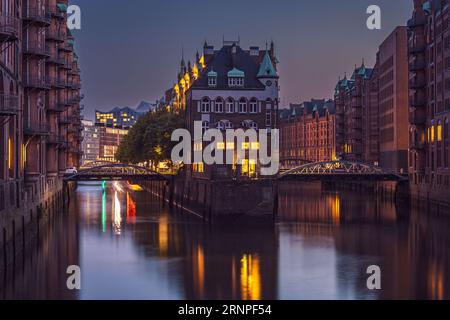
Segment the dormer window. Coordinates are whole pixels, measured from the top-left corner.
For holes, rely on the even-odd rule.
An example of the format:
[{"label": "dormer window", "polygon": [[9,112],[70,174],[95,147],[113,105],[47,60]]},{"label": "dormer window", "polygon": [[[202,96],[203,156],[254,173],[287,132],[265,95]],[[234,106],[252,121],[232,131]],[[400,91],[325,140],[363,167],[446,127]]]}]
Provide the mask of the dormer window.
[{"label": "dormer window", "polygon": [[228,86],[231,87],[243,87],[244,85],[245,73],[242,71],[235,68],[232,69],[232,70],[228,72],[227,77],[228,75]]},{"label": "dormer window", "polygon": [[217,73],[212,70],[208,73],[208,86],[211,87],[216,87],[217,85]]}]

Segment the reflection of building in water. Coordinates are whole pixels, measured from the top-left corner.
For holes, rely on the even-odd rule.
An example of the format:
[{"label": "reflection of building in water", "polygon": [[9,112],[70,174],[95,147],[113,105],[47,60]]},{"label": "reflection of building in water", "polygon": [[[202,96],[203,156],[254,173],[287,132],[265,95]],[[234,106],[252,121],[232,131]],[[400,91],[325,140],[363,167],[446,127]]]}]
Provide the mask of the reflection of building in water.
[{"label": "reflection of building in water", "polygon": [[79,209],[77,204],[80,202],[73,201],[69,212],[57,212],[52,220],[46,227],[41,229],[40,235],[39,239],[32,241],[38,241],[38,245],[35,244],[27,249],[27,257],[23,262],[22,258],[16,260],[15,270],[13,274],[11,265],[6,278],[8,283],[4,284],[4,278],[0,276],[0,299],[25,299],[42,300],[47,299],[74,300],[78,298],[79,291],[75,290],[68,290],[66,283],[68,275],[66,273],[68,266],[75,265],[80,265],[80,240],[78,214]]},{"label": "reflection of building in water", "polygon": [[188,232],[184,235],[188,238],[187,249],[193,253],[191,259],[185,262],[183,269],[186,299],[199,299],[203,298],[214,299],[231,299],[246,300],[277,299],[278,256],[277,237],[273,225],[262,228],[254,227],[241,227],[247,230],[226,230],[222,227],[212,230],[206,230],[202,232]]},{"label": "reflection of building in water", "polygon": [[448,251],[450,247],[450,235],[448,231],[450,228],[450,220],[444,220],[440,217],[436,215],[426,215],[413,208],[409,225],[408,237],[408,258],[411,266],[415,266],[413,273],[422,275],[419,282],[415,285],[414,289],[418,295],[422,292],[426,292],[426,296],[417,296],[414,298],[440,299],[450,299],[450,260],[448,257]]},{"label": "reflection of building in water", "polygon": [[326,223],[336,225],[344,223],[369,222],[396,222],[397,216],[394,203],[377,199],[371,195],[366,195],[360,194],[356,198],[352,192],[323,191],[323,187],[320,182],[308,183],[293,183],[285,182],[279,185],[280,198],[279,219],[283,221],[290,221],[316,223]]},{"label": "reflection of building in water", "polygon": [[[378,200],[371,196],[350,192],[342,191],[338,193],[327,191],[323,192],[317,185],[304,187],[298,183],[294,185],[280,185],[280,219],[299,222],[288,229],[293,233],[301,235],[304,239],[329,238],[337,252],[335,269],[338,292],[345,298],[414,299],[450,299],[450,262],[448,256],[448,248],[450,248],[450,221],[444,222],[442,218],[424,215],[424,209],[420,212],[415,209],[408,215],[409,209],[400,207],[397,214],[394,203]],[[366,284],[368,276],[366,272],[369,265],[381,266],[382,291],[368,291]],[[409,219],[400,219],[398,212],[403,216],[411,216]],[[353,295],[346,297],[346,293]]]},{"label": "reflection of building in water", "polygon": [[197,219],[189,222],[190,217],[182,216],[177,216],[176,220],[154,204],[161,205],[158,199],[143,203],[138,198],[134,198],[138,208],[137,217],[145,214],[148,219],[148,213],[152,212],[150,218],[156,222],[148,224],[136,223],[133,230],[133,237],[143,253],[150,257],[175,258],[177,262],[173,268],[179,269],[180,276],[175,279],[182,288],[185,299],[241,299],[252,300],[277,298],[278,249],[277,242],[277,236],[273,226],[259,227],[211,228],[198,223]]}]

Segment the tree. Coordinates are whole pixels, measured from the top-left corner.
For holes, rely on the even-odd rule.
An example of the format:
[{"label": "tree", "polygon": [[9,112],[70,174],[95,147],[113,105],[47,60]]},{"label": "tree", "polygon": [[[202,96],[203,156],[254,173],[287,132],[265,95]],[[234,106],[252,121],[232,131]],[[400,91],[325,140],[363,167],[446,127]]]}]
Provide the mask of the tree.
[{"label": "tree", "polygon": [[120,145],[116,154],[116,159],[121,162],[134,164],[148,162],[155,165],[163,161],[170,161],[171,151],[176,143],[171,141],[172,132],[176,129],[184,128],[184,113],[180,112],[172,112],[163,109],[148,113],[140,117],[135,125],[130,129],[129,133],[125,136]]}]

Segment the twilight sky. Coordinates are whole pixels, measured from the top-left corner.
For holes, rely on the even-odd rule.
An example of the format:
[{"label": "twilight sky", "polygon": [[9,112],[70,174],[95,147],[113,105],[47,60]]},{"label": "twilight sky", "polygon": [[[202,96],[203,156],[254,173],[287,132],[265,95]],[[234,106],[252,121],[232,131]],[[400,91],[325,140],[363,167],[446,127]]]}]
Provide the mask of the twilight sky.
[{"label": "twilight sky", "polygon": [[[183,47],[186,60],[194,60],[196,51],[202,52],[204,40],[221,48],[223,36],[227,40],[240,38],[242,47],[247,48],[252,45],[265,47],[266,41],[274,40],[278,58],[281,90],[280,95],[282,105],[314,98],[330,98],[339,75],[352,72],[355,64],[360,64],[363,56],[368,66],[373,66],[378,46],[397,25],[405,25],[412,12],[413,0],[214,0],[72,0],[71,4],[79,5],[82,12],[82,29],[74,31],[77,52],[82,70],[82,83],[86,116],[92,119],[95,109],[108,110],[118,106],[136,106],[141,100],[154,101],[162,96],[164,91],[173,85],[178,71]],[[372,4],[380,5],[382,12],[382,30],[371,30],[366,29],[366,8]]]}]

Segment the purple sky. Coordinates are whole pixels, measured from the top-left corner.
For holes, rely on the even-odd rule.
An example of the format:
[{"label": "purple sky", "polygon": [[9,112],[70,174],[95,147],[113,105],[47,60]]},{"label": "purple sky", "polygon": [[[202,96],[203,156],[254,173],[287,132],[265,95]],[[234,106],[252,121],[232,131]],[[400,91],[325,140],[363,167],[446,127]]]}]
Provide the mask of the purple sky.
[{"label": "purple sky", "polygon": [[[312,98],[330,98],[339,75],[351,73],[355,64],[360,64],[363,56],[368,66],[373,66],[378,45],[398,25],[405,25],[412,12],[413,0],[318,0],[314,1],[296,0],[184,0],[72,0],[71,3],[79,5],[82,11],[82,30],[74,31],[77,52],[80,58],[85,109],[86,116],[92,119],[95,109],[108,110],[117,106],[135,106],[142,100],[154,101],[162,97],[164,90],[174,85],[183,47],[186,60],[193,60],[197,50],[201,52],[205,40],[217,47],[221,46],[223,37],[234,40],[240,37],[242,47],[246,48],[252,45],[263,47],[267,41],[274,40],[279,61],[279,67],[282,105]],[[371,31],[366,28],[366,8],[372,4],[380,5],[382,12],[382,30]]]}]

